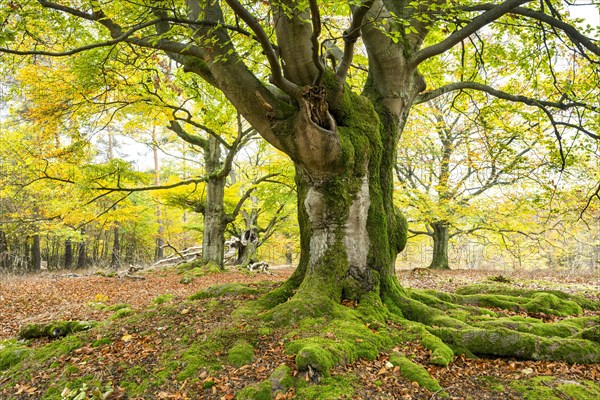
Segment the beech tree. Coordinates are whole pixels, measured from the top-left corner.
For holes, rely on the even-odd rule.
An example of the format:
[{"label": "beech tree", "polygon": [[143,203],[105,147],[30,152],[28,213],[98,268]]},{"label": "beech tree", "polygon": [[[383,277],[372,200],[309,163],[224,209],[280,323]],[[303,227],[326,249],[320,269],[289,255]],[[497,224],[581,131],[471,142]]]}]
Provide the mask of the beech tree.
[{"label": "beech tree", "polygon": [[[485,97],[464,94],[457,96],[445,95],[417,108],[412,115],[413,121],[400,140],[395,170],[401,189],[398,195],[402,204],[411,211],[411,221],[417,222],[408,229],[411,236],[425,235],[431,237],[433,244],[432,260],[429,269],[449,269],[449,240],[459,235],[468,235],[484,229],[493,229],[484,209],[478,206],[476,200],[496,188],[515,186],[518,182],[530,178],[534,183],[536,176],[541,177],[543,166],[550,164],[544,144],[550,147],[553,143],[544,137],[539,125],[517,117],[520,110],[515,107],[508,107],[491,99],[486,101]],[[493,195],[500,202],[502,193],[497,190]]]},{"label": "beech tree", "polygon": [[[567,20],[560,1],[505,0],[498,3],[377,0],[323,1],[276,0],[265,2],[231,0],[179,1],[43,1],[16,3],[2,11],[5,60],[13,56],[68,56],[100,47],[143,47],[163,52],[185,71],[197,75],[220,91],[264,139],[291,158],[295,166],[298,192],[298,218],[301,235],[301,256],[298,268],[283,286],[253,306],[267,308],[270,322],[286,327],[305,317],[327,317],[338,331],[337,340],[324,338],[326,345],[300,339],[289,349],[297,354],[297,368],[325,372],[333,363],[351,361],[358,356],[374,357],[373,352],[392,343],[383,327],[378,336],[365,326],[364,319],[393,320],[402,317],[430,326],[429,331],[419,330],[425,336],[437,335],[427,342],[433,353],[432,362],[447,364],[453,356],[446,342],[472,352],[539,359],[563,359],[573,362],[599,362],[599,343],[576,338],[538,338],[511,325],[494,331],[445,314],[464,298],[417,295],[402,288],[394,275],[394,260],[406,244],[406,222],[392,202],[396,146],[412,106],[451,91],[482,91],[507,101],[518,102],[544,111],[558,140],[564,128],[575,129],[597,139],[598,135],[584,125],[599,116],[597,106],[585,102],[597,98],[599,45]],[[429,89],[421,66],[459,45],[478,45],[482,33],[491,32],[485,40],[501,41],[507,38],[526,55],[520,65],[505,65],[507,80],[531,63],[539,67],[529,69],[536,78],[554,80],[552,93],[515,85],[511,91],[498,89],[481,74],[469,80],[457,80]],[[587,76],[564,79],[551,73],[564,62],[563,53],[587,65]],[[490,54],[479,48],[481,61],[502,67],[503,53]],[[353,314],[340,305],[341,300],[358,301],[360,309]]]}]

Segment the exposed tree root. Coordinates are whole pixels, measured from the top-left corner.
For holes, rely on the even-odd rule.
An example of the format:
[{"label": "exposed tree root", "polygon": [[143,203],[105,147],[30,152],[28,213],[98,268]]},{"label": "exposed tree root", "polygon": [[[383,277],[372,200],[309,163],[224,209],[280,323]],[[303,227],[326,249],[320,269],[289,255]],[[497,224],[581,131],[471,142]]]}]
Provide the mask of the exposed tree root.
[{"label": "exposed tree root", "polygon": [[[543,293],[524,291],[516,295],[496,294],[473,294],[455,295],[428,290],[405,290],[393,281],[383,290],[363,295],[359,301],[339,304],[320,292],[297,290],[293,280],[288,280],[283,285],[260,298],[241,307],[234,314],[239,319],[253,318],[270,328],[286,330],[285,347],[287,354],[294,355],[298,370],[310,372],[314,382],[327,375],[334,366],[348,364],[360,359],[374,360],[381,352],[388,352],[396,346],[408,340],[419,342],[430,351],[429,363],[442,366],[449,365],[457,354],[494,356],[536,360],[560,360],[572,363],[600,363],[600,317],[580,317],[583,308],[597,308],[597,302],[567,295],[561,292]],[[400,353],[392,353],[389,361],[401,369],[401,374],[434,392],[441,390],[439,384],[419,365],[415,364]],[[515,311],[515,304],[518,310],[529,310],[538,313],[566,316],[567,311],[577,316],[546,324],[541,319],[518,316],[507,317],[500,309]],[[228,290],[206,290],[206,296],[219,296]],[[493,305],[495,311],[484,309],[481,305]],[[245,293],[244,287],[239,287],[240,293]]]},{"label": "exposed tree root", "polygon": [[[597,302],[567,295],[561,292],[520,292],[516,295],[496,294],[468,294],[454,295],[433,291],[405,290],[394,282],[381,293],[364,294],[358,303],[339,304],[318,292],[296,292],[294,283],[287,280],[282,286],[236,311],[236,317],[257,316],[270,328],[283,328],[289,331],[285,343],[286,352],[294,356],[298,370],[327,376],[333,366],[351,363],[360,358],[371,360],[376,358],[381,351],[388,351],[405,340],[417,340],[431,352],[429,363],[444,366],[453,361],[455,354],[482,355],[538,360],[561,360],[572,363],[600,363],[600,317],[582,317],[566,318],[554,323],[546,323],[539,319],[518,316],[508,317],[496,309],[503,308],[509,311],[521,310],[554,315],[580,315],[583,308],[597,308]],[[400,367],[403,375],[434,392],[440,389],[439,384],[420,366],[413,363],[401,354],[392,354],[390,361]],[[485,309],[484,305],[493,306],[496,311]]]}]

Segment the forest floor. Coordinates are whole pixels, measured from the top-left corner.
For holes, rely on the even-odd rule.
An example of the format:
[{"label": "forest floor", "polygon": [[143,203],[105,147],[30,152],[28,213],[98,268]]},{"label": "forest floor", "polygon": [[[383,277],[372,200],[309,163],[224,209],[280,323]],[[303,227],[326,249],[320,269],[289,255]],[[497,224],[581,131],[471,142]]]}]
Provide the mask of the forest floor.
[{"label": "forest floor", "polygon": [[[225,329],[232,324],[231,314],[237,306],[254,298],[251,294],[189,302],[189,296],[212,285],[235,282],[272,288],[292,274],[292,267],[273,268],[270,275],[231,271],[221,274],[194,277],[189,284],[180,283],[182,278],[173,268],[137,273],[138,278],[101,276],[90,272],[60,273],[47,272],[30,276],[0,277],[0,352],[3,341],[16,337],[20,327],[28,323],[41,323],[59,320],[77,320],[112,321],[89,332],[84,332],[70,350],[54,352],[47,358],[40,356],[39,368],[30,363],[27,370],[0,370],[0,399],[76,398],[77,393],[105,393],[108,399],[232,399],[241,388],[268,378],[273,369],[282,364],[290,366],[298,384],[276,398],[323,399],[436,399],[448,394],[450,399],[600,399],[600,365],[574,365],[561,362],[525,361],[507,358],[471,359],[459,355],[447,368],[430,365],[428,351],[416,343],[402,343],[395,349],[425,367],[444,389],[439,393],[433,393],[401,377],[397,367],[388,369],[388,354],[382,353],[373,361],[362,360],[352,364],[336,367],[324,381],[328,386],[327,394],[295,371],[294,357],[284,353],[283,337],[267,334],[259,337],[252,363],[237,368],[225,362],[218,369],[198,368],[189,377],[182,346],[197,340],[207,341],[215,329]],[[600,273],[558,273],[554,271],[515,272],[502,276],[518,287],[540,290],[560,290],[599,301],[600,297]],[[397,270],[399,281],[406,287],[454,292],[458,287],[499,278],[499,272],[471,270],[433,271],[418,270]],[[50,339],[38,339],[28,344],[33,348],[42,348],[50,343]],[[132,311],[116,319],[114,305],[120,305]],[[169,368],[161,367],[169,357],[185,361],[167,363]],[[210,356],[226,359],[220,350]],[[538,316],[550,321],[558,317]],[[157,302],[157,296],[171,295]]]}]

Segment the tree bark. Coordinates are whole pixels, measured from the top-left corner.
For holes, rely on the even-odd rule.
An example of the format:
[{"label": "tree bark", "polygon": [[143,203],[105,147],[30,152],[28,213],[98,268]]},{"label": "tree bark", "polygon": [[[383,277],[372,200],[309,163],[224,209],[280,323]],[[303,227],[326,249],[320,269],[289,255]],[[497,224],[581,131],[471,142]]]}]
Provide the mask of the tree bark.
[{"label": "tree bark", "polygon": [[[406,241],[406,221],[393,205],[393,164],[395,157],[388,144],[397,140],[398,133],[396,119],[382,120],[369,99],[348,92],[333,114],[340,139],[339,149],[332,148],[330,143],[322,141],[325,146],[318,162],[311,162],[316,152],[314,142],[292,155],[296,168],[296,181],[298,189],[298,214],[301,237],[301,252],[299,265],[292,279],[302,281],[297,294],[300,298],[307,296],[314,299],[325,296],[336,302],[345,299],[359,300],[365,293],[374,292],[383,297],[389,292],[396,292],[400,289],[395,276],[394,265],[397,254],[404,248]],[[306,131],[305,135],[330,134],[315,126],[309,117],[297,128]]]},{"label": "tree bark", "polygon": [[41,267],[41,253],[40,238],[39,234],[35,234],[33,237],[32,245],[31,250],[31,259],[32,263],[31,266],[33,271],[40,271]]},{"label": "tree bark", "polygon": [[[84,236],[79,244],[77,266],[78,269],[82,269],[86,267],[87,259],[87,249],[85,237]],[[84,232],[82,229],[82,236]]]},{"label": "tree bark", "polygon": [[0,231],[0,269],[8,269],[9,265],[9,260],[8,243],[5,232],[1,230]]},{"label": "tree bark", "polygon": [[73,256],[74,258],[73,251],[72,241],[70,238],[65,241],[65,250],[64,267],[68,269],[72,266],[73,262]]},{"label": "tree bark", "polygon": [[117,224],[114,228],[113,242],[111,260],[111,267],[116,270],[119,268],[120,264],[120,251],[119,230],[118,226]]},{"label": "tree bark", "polygon": [[431,224],[430,225],[433,231],[431,236],[433,240],[433,255],[431,263],[429,266],[430,269],[450,269],[448,255],[448,248],[449,236],[448,225],[443,221],[438,221]]},{"label": "tree bark", "polygon": [[[205,263],[213,263],[217,265],[221,268],[224,268],[224,245],[225,239],[226,217],[224,206],[224,192],[227,176],[222,176],[222,174],[216,174],[209,178],[206,184],[206,200],[204,214],[204,231],[203,236],[202,259]],[[208,149],[205,149],[205,167],[208,174],[215,173],[220,170],[222,166],[221,159],[221,148],[219,142],[211,135],[209,141]]]},{"label": "tree bark", "polygon": [[[161,207],[159,203],[157,203],[155,213],[158,226],[156,239],[155,260],[161,260],[164,256],[164,228],[162,218],[162,212]],[[153,148],[154,170],[154,185],[159,187],[160,183],[160,168],[158,152],[158,148],[156,138],[156,131],[154,127],[152,131]]]}]

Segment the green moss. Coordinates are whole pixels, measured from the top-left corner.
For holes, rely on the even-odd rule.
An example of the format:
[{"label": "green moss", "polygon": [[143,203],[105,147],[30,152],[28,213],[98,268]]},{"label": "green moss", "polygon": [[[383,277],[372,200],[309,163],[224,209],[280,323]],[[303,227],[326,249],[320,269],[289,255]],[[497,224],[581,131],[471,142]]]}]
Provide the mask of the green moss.
[{"label": "green moss", "polygon": [[320,341],[314,338],[310,341],[316,341],[319,343],[307,343],[303,346],[298,351],[294,351],[294,347],[289,348],[292,353],[296,353],[296,365],[299,370],[307,370],[309,366],[324,374],[328,374],[329,370],[334,366],[340,362],[348,349],[342,345],[338,345],[331,341],[324,340]]},{"label": "green moss", "polygon": [[92,309],[101,311],[106,310],[108,306],[103,302],[99,301],[94,301],[92,302],[88,302],[87,305]]},{"label": "green moss", "polygon": [[597,325],[583,330],[573,337],[593,341],[597,343],[600,343],[600,325]]},{"label": "green moss", "polygon": [[501,328],[491,329],[482,329],[474,328],[467,330],[462,330],[450,328],[430,328],[430,331],[445,342],[468,350],[475,354],[485,355],[508,356],[536,360],[561,360],[566,362],[587,364],[600,362],[600,345],[594,342],[583,340],[563,338],[546,338]]},{"label": "green moss", "polygon": [[279,305],[272,309],[265,315],[265,319],[270,322],[276,327],[282,327],[291,326],[298,323],[304,319],[309,318],[317,318],[325,316],[333,316],[333,312],[338,309],[339,305],[326,296],[322,296],[317,292],[310,292],[295,296],[286,302]]},{"label": "green moss", "polygon": [[257,333],[262,336],[267,336],[271,334],[272,333],[272,329],[266,326],[263,326],[258,328]]},{"label": "green moss", "polygon": [[63,372],[64,375],[68,377],[79,372],[79,367],[76,365],[70,365],[66,366]]},{"label": "green moss", "polygon": [[596,301],[588,299],[582,296],[568,294],[558,290],[541,290],[526,289],[512,286],[508,284],[498,283],[480,283],[463,287],[456,290],[457,294],[465,295],[476,294],[493,294],[516,297],[521,297],[530,298],[539,293],[551,294],[562,300],[573,302],[585,309],[594,310],[600,310],[600,301]]},{"label": "green moss", "polygon": [[180,274],[184,274],[189,277],[199,277],[212,274],[217,274],[223,272],[223,269],[219,265],[212,261],[194,260],[194,261],[181,264],[177,267],[177,272]]},{"label": "green moss", "polygon": [[82,339],[75,335],[71,336],[68,336],[59,340],[55,341],[34,350],[32,354],[32,358],[38,361],[43,362],[47,361],[53,358],[57,358],[64,354],[68,354],[76,349],[81,347],[83,343]]},{"label": "green moss", "polygon": [[582,314],[582,308],[575,302],[568,300],[562,300],[552,293],[544,293],[542,292],[533,294],[530,301],[525,304],[526,310],[530,312],[540,312],[554,315],[563,316],[578,315]]},{"label": "green moss", "polygon": [[55,321],[47,324],[27,324],[20,329],[18,336],[23,339],[33,339],[43,337],[57,338],[81,331],[88,330],[97,325],[97,322],[89,321]]},{"label": "green moss", "polygon": [[413,362],[401,354],[395,353],[390,356],[389,361],[395,366],[400,367],[400,374],[412,382],[417,382],[419,386],[424,387],[433,392],[441,390],[441,387],[437,381],[433,378],[430,375],[424,367]]},{"label": "green moss", "polygon": [[294,398],[300,400],[312,400],[316,399],[323,400],[337,400],[341,398],[350,398],[353,396],[357,378],[351,375],[335,375],[337,376],[323,377],[318,385],[308,383],[304,380],[298,380],[296,386],[296,394]]},{"label": "green moss", "polygon": [[599,342],[598,332],[600,331],[600,318],[594,317],[567,318],[557,322],[551,323],[545,323],[540,320],[532,318],[525,318],[517,316],[506,318],[502,318],[491,320],[480,320],[476,325],[482,327],[503,327],[509,329],[533,334],[538,336],[547,337],[558,337],[580,339],[584,339]]},{"label": "green moss", "polygon": [[16,365],[22,361],[30,352],[30,350],[13,340],[7,341],[0,342],[0,371],[8,369]]},{"label": "green moss", "polygon": [[188,298],[191,300],[197,300],[218,297],[227,296],[250,295],[254,295],[259,293],[258,289],[250,287],[249,286],[237,283],[229,283],[227,284],[212,286],[204,290],[198,292]]},{"label": "green moss", "polygon": [[124,309],[131,308],[131,306],[129,304],[125,303],[117,303],[107,307],[106,309],[109,311],[115,312]]},{"label": "green moss", "polygon": [[[410,293],[411,298],[433,307],[450,312],[453,316],[463,319],[470,314],[486,314],[495,317],[494,313],[471,307],[466,308],[461,306],[494,307],[512,311],[525,311],[535,313],[544,313],[552,315],[563,316],[578,315],[582,313],[581,307],[575,302],[567,299],[563,299],[551,293],[543,292],[534,292],[528,293],[528,297],[521,297],[513,295],[497,294],[459,294],[455,295],[431,290],[411,290]],[[461,313],[464,313],[461,318]]]},{"label": "green moss", "polygon": [[119,385],[125,389],[129,397],[144,397],[144,395],[149,389],[153,381],[157,377],[150,375],[143,366],[137,365],[132,366],[127,366],[125,374],[125,379],[122,380]]},{"label": "green moss", "polygon": [[442,366],[447,366],[452,362],[454,358],[454,354],[453,350],[437,337],[431,334],[424,329],[421,333],[421,342],[424,347],[431,351],[430,362],[432,364]]},{"label": "green moss", "polygon": [[555,394],[551,383],[556,379],[552,377],[534,377],[536,378],[529,379],[517,380],[510,383],[510,387],[521,394],[525,400],[551,400],[560,398]]},{"label": "green moss", "polygon": [[293,387],[294,380],[291,374],[291,370],[286,364],[282,364],[273,371],[268,379],[271,383],[272,390],[275,392],[287,392],[289,388]]},{"label": "green moss", "polygon": [[584,381],[582,382],[578,382],[562,383],[557,386],[557,390],[563,393],[571,399],[584,400],[595,400],[600,398],[600,385],[598,382],[588,381]]},{"label": "green moss", "polygon": [[109,344],[113,343],[112,342],[112,339],[109,337],[103,337],[103,338],[95,340],[92,345],[94,348]]},{"label": "green moss", "polygon": [[157,296],[153,299],[153,303],[156,304],[162,304],[170,302],[175,296],[172,294],[165,294]]},{"label": "green moss", "polygon": [[[379,325],[375,317],[368,319],[369,323],[359,317],[361,312],[337,305],[339,309],[330,311],[340,316],[322,324],[318,324],[319,319],[309,319],[308,323],[298,322],[299,327],[304,325],[304,329],[300,328],[295,334],[302,337],[286,343],[285,347],[288,354],[296,354],[296,364],[299,370],[307,370],[308,366],[326,375],[334,365],[351,363],[360,358],[370,360],[375,359],[381,350],[391,347],[393,343],[391,334],[383,324]],[[315,332],[320,332],[320,336],[315,336]],[[379,330],[373,329],[371,325],[376,326]]]},{"label": "green moss", "polygon": [[237,393],[235,398],[239,400],[271,400],[271,382],[267,380],[260,383],[247,386],[239,392]]},{"label": "green moss", "polygon": [[177,375],[177,379],[181,381],[195,376],[199,370],[207,368],[215,368],[223,364],[223,360],[221,354],[225,354],[227,350],[233,347],[235,343],[239,341],[243,338],[251,342],[253,338],[250,332],[240,332],[240,329],[231,328],[225,329],[215,329],[208,336],[190,344],[178,358],[183,368]]},{"label": "green moss", "polygon": [[229,350],[228,355],[228,360],[230,364],[236,367],[240,367],[251,363],[254,355],[254,348],[248,343],[244,341],[239,341]]},{"label": "green moss", "polygon": [[110,319],[113,320],[124,318],[132,315],[136,312],[130,308],[119,308],[115,313],[110,316]]}]

